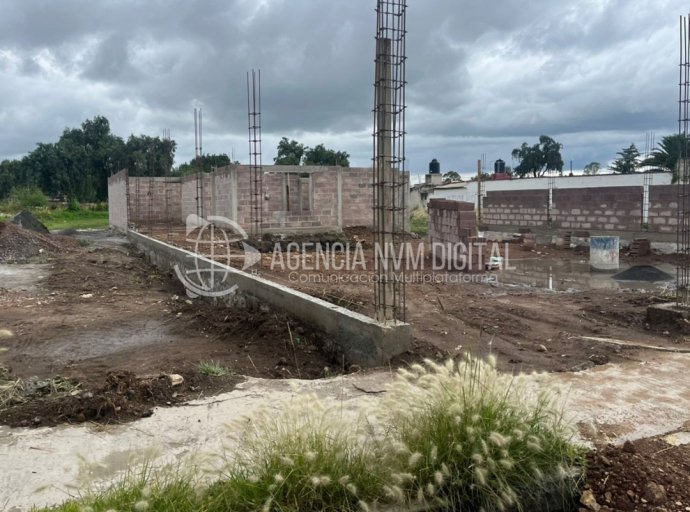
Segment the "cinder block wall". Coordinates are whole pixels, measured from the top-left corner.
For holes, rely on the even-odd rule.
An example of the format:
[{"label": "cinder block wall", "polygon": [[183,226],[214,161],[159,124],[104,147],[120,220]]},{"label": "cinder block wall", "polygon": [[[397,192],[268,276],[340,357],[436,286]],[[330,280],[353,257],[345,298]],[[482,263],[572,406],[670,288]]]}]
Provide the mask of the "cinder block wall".
[{"label": "cinder block wall", "polygon": [[[549,190],[490,191],[483,199],[482,222],[488,229],[515,229],[521,227],[549,227],[557,229],[603,231],[623,231],[638,232],[642,229],[643,211],[644,187],[640,186],[552,189],[552,206],[549,210]],[[672,185],[649,186],[650,196],[649,231],[671,231],[676,213],[678,203],[673,201]],[[550,227],[548,221],[550,215],[551,221]]]},{"label": "cinder block wall", "polygon": [[610,187],[579,189],[553,189],[554,208],[552,209],[553,227],[567,229],[576,229],[602,231],[640,231],[642,224],[642,213],[643,187],[632,186],[628,187]]},{"label": "cinder block wall", "polygon": [[516,190],[512,191],[489,191],[482,201],[482,223],[487,226],[515,226],[530,227],[545,226],[547,222],[547,214],[549,194],[547,190]]},{"label": "cinder block wall", "polygon": [[650,187],[649,198],[648,228],[650,232],[669,233],[675,233],[678,225],[678,218],[677,218],[679,202],[678,189],[678,185],[659,185]]},{"label": "cinder block wall", "polygon": [[[372,205],[373,201],[372,170],[368,168],[351,168],[312,166],[263,166],[262,186],[263,229],[298,229],[303,228],[332,229],[360,225],[371,226],[373,221]],[[190,175],[180,178],[129,178],[129,219],[134,224],[169,221],[184,223],[188,215],[197,213],[197,195],[202,196],[203,216],[222,216],[236,221],[246,229],[250,227],[251,213],[250,176],[249,165],[231,165],[200,176]],[[112,193],[114,200],[118,193],[114,180]],[[409,199],[409,187],[404,187],[405,200]],[[115,220],[126,226],[126,220]]]},{"label": "cinder block wall", "polygon": [[473,203],[449,200],[433,199],[428,202],[429,220],[429,238],[432,248],[432,255],[437,261],[441,260],[445,263],[449,263],[452,268],[469,271],[481,270],[483,264],[479,260],[479,252],[470,252],[470,245],[478,240],[477,235],[476,214]]},{"label": "cinder block wall", "polygon": [[127,171],[123,170],[108,178],[108,195],[109,225],[126,231],[128,226],[127,195]]},{"label": "cinder block wall", "polygon": [[139,225],[150,223],[178,222],[181,206],[180,202],[181,194],[181,183],[179,178],[149,177],[129,177],[128,181],[129,189],[129,219],[132,224]]}]

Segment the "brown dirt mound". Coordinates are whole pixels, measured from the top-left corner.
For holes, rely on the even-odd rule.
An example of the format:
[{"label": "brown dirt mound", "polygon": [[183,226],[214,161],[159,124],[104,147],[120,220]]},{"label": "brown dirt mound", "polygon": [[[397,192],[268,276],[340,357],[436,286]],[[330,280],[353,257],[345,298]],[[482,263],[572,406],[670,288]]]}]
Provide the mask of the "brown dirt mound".
[{"label": "brown dirt mound", "polygon": [[588,457],[587,486],[601,508],[588,508],[589,510],[612,511],[690,511],[690,445],[673,446],[658,438],[626,442],[623,446],[604,446],[590,453]]},{"label": "brown dirt mound", "polygon": [[210,377],[194,372],[183,372],[184,382],[176,386],[172,385],[170,378],[166,375],[139,377],[129,371],[108,372],[104,385],[93,390],[87,390],[61,397],[49,396],[17,405],[0,412],[0,423],[13,427],[42,426],[54,426],[61,423],[79,423],[90,421],[106,424],[121,423],[152,415],[154,406],[172,406],[200,397],[231,390],[242,379],[236,376]]},{"label": "brown dirt mound", "polygon": [[51,235],[45,235],[24,229],[11,223],[4,222],[0,222],[0,263],[11,263],[24,262],[45,253],[49,254],[68,251],[78,246],[78,242],[73,238]]}]

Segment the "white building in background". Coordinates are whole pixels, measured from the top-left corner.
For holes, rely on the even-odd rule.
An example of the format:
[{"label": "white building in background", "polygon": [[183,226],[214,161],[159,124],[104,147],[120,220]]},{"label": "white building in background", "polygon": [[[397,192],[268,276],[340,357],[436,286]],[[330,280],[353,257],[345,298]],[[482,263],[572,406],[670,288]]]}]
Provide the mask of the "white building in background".
[{"label": "white building in background", "polygon": [[[644,187],[644,197],[648,198],[648,186],[653,185],[669,185],[672,181],[672,173],[637,173],[628,175],[614,174],[606,174],[590,176],[583,175],[577,176],[559,176],[502,180],[486,180],[481,183],[482,198],[486,196],[487,192],[494,191],[527,190],[574,189],[608,187],[637,186]],[[431,199],[447,199],[474,203],[476,208],[478,198],[476,181],[444,184],[425,190],[426,196],[422,206],[426,207],[426,202]]]}]

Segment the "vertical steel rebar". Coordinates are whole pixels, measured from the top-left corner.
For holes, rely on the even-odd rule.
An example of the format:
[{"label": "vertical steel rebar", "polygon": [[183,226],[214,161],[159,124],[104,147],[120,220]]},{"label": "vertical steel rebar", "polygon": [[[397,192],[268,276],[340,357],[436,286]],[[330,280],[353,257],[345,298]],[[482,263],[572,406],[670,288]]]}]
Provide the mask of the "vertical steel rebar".
[{"label": "vertical steel rebar", "polygon": [[249,230],[251,237],[257,239],[261,237],[263,224],[263,191],[262,180],[263,176],[262,161],[261,118],[261,72],[253,70],[247,73],[247,102],[249,141],[249,153],[250,209]]},{"label": "vertical steel rebar", "polygon": [[678,305],[690,306],[689,280],[690,276],[690,207],[689,194],[690,190],[688,166],[688,145],[690,93],[690,43],[688,37],[688,17],[680,16],[680,51],[679,74],[679,134],[681,138],[681,147],[676,171],[677,175],[678,199],[677,226],[677,251],[680,256],[680,261],[677,267],[676,298]]},{"label": "vertical steel rebar", "polygon": [[406,35],[406,0],[378,0],[377,5],[374,125],[373,142],[373,200],[376,278],[375,283],[375,303],[377,320],[382,322],[405,321],[405,253],[406,203],[405,117],[406,103],[405,93]]}]

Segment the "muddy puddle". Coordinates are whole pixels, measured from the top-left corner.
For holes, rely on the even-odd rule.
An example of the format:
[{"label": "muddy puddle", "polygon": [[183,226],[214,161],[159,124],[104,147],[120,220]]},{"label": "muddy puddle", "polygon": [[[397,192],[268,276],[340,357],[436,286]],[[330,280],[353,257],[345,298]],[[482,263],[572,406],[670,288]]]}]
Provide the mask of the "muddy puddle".
[{"label": "muddy puddle", "polygon": [[[616,272],[592,272],[588,260],[563,260],[547,258],[529,258],[527,259],[510,259],[510,267],[495,273],[499,283],[507,285],[518,285],[555,291],[578,291],[594,289],[607,290],[618,290],[629,289],[653,291],[662,291],[671,288],[674,284],[674,278],[666,281],[651,282],[643,280],[620,280],[614,279],[615,275],[632,267],[622,264]],[[672,276],[676,275],[676,266],[665,263],[653,265],[658,269]]]}]

